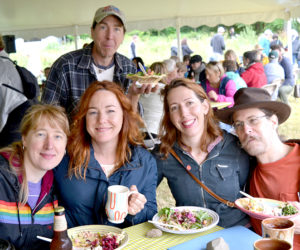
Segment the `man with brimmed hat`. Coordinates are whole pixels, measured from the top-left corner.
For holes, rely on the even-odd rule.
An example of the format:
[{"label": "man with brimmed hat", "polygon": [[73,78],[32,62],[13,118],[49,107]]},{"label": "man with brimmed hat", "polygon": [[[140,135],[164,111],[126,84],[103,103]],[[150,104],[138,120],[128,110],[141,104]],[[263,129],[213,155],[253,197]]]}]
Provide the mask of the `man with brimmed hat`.
[{"label": "man with brimmed hat", "polygon": [[135,86],[129,89],[129,81],[125,76],[130,73],[136,73],[136,67],[128,58],[116,52],[124,39],[124,35],[126,30],[126,21],[123,12],[114,6],[110,5],[105,7],[99,8],[96,12],[93,19],[91,29],[91,35],[93,42],[84,48],[63,55],[55,61],[50,71],[42,96],[42,102],[47,103],[55,103],[65,107],[68,114],[72,112],[76,106],[81,96],[85,90],[92,82],[106,80],[115,82],[121,85],[125,91],[129,91],[128,95],[132,100],[136,104],[140,93],[144,91],[152,88],[147,85],[143,85],[141,89],[137,89]]},{"label": "man with brimmed hat", "polygon": [[[277,132],[278,126],[287,120],[292,109],[287,104],[271,100],[271,97],[266,90],[258,88],[242,88],[237,91],[234,97],[235,105],[231,108],[216,111],[217,116],[223,123],[232,124],[239,139],[242,147],[249,155],[256,157],[257,164],[251,176],[249,188],[250,195],[256,197],[267,198],[284,201],[299,201],[298,195],[300,184],[300,148],[298,144],[294,143],[282,143]],[[256,232],[261,234],[261,221],[255,219],[251,219],[252,225]],[[300,235],[295,235],[294,240],[294,249],[300,249]],[[296,233],[300,234],[300,215],[295,218],[296,226]]]}]

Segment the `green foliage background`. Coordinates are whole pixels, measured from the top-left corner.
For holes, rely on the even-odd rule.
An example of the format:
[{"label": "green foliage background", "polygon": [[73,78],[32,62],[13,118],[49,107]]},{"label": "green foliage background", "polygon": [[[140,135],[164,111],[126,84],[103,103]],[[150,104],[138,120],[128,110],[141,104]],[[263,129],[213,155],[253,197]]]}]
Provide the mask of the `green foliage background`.
[{"label": "green foliage background", "polygon": [[[173,26],[162,30],[155,30],[151,29],[146,31],[140,31],[136,30],[126,33],[123,44],[119,47],[119,52],[125,55],[129,56],[129,47],[132,35],[139,35],[139,40],[137,46],[137,50],[138,56],[141,56],[147,65],[149,65],[156,61],[161,61],[170,57],[170,49],[172,41],[176,38],[176,30]],[[240,57],[245,51],[253,49],[254,45],[258,42],[258,37],[264,30],[268,28],[279,34],[281,40],[286,45],[286,34],[283,32],[284,28],[284,21],[280,19],[276,19],[273,23],[268,23],[258,22],[251,25],[237,24],[233,25],[238,36],[237,39],[229,39],[227,31],[225,35],[226,49],[234,49]],[[208,60],[210,48],[210,37],[217,31],[217,27],[200,26],[196,28],[185,26],[181,28],[181,38],[186,37],[188,40],[188,44],[195,54],[199,54],[206,60]],[[67,35],[62,43],[51,43],[45,48],[41,52],[40,56],[43,68],[51,66],[54,61],[61,55],[75,49],[74,41],[74,37],[70,35]],[[15,53],[10,56],[15,60],[17,60],[19,64],[26,67],[28,62],[27,54]],[[90,34],[80,35],[79,48],[85,43],[91,42]],[[292,23],[292,27],[300,32],[300,23],[293,21]],[[228,32],[230,27],[224,26]]]}]

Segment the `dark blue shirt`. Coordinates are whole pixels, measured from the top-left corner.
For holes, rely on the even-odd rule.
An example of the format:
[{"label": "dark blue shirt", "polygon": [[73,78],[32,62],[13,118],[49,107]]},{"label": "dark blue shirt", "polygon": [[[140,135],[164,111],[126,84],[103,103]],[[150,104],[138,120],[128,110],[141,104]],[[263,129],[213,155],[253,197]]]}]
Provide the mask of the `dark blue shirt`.
[{"label": "dark blue shirt", "polygon": [[[139,147],[131,147],[132,151],[132,156],[130,162],[126,164],[117,170],[108,178],[107,178],[100,165],[94,156],[94,151],[91,146],[90,161],[86,173],[86,180],[78,179],[73,175],[70,179],[67,175],[68,171],[69,157],[65,156],[59,166],[54,169],[55,179],[55,183],[57,190],[59,203],[66,208],[66,216],[69,228],[82,225],[99,224],[113,225],[121,228],[151,220],[157,211],[156,198],[157,169],[155,159],[146,149]],[[123,185],[129,187],[136,184],[139,193],[145,195],[147,201],[143,210],[134,216],[127,215],[124,223],[116,225],[109,222],[105,212],[105,206],[107,199],[107,188],[112,185]]]}]

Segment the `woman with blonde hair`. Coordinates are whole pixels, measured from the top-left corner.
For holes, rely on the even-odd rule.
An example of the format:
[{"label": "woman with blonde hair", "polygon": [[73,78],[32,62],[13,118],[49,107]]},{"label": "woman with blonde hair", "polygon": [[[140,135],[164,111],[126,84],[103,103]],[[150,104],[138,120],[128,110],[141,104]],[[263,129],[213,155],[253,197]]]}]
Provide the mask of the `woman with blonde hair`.
[{"label": "woman with blonde hair", "polygon": [[[216,199],[209,194],[195,181],[191,177],[187,172],[188,171],[192,173],[217,195],[226,200],[233,201],[241,197],[239,191],[243,189],[246,183],[249,169],[249,159],[247,154],[238,146],[238,139],[234,136],[220,129],[217,121],[214,115],[208,98],[201,86],[188,79],[178,79],[173,81],[164,88],[164,114],[160,129],[160,134],[161,144],[160,148],[156,148],[154,154],[157,160],[158,176],[158,185],[165,176],[176,202],[176,206],[196,206],[209,208],[217,212],[220,217],[220,221],[219,225],[223,227],[230,227],[234,225],[246,225],[248,222],[247,216],[238,209],[230,207]],[[169,152],[173,150],[183,163],[183,165]]]},{"label": "woman with blonde hair", "polygon": [[4,239],[10,242],[18,249],[49,249],[49,243],[40,240],[35,237],[38,235],[53,238],[54,207],[58,204],[53,194],[53,174],[52,169],[58,165],[65,153],[65,149],[69,132],[69,128],[68,119],[63,108],[57,106],[47,105],[33,105],[27,112],[22,120],[20,129],[22,137],[22,140],[0,150],[0,238]]},{"label": "woman with blonde hair", "polygon": [[95,80],[87,89],[81,98],[77,111],[73,118],[68,146],[68,153],[55,171],[55,181],[58,188],[59,202],[66,208],[66,216],[69,227],[94,224],[111,224],[108,220],[105,210],[105,206],[107,199],[107,188],[112,185],[125,185],[132,191],[138,192],[131,195],[128,201],[128,213],[123,224],[118,224],[118,227],[124,227],[146,221],[152,218],[156,211],[156,189],[157,172],[155,158],[143,147],[143,137],[139,130],[142,121],[139,115],[133,111],[131,103],[124,93],[121,87],[115,83],[107,81],[99,82]]},{"label": "woman with blonde hair", "polygon": [[230,49],[226,51],[224,55],[224,60],[233,60],[236,64],[237,68],[236,73],[238,73],[240,76],[245,70],[244,66],[243,68],[240,61],[237,55],[234,50]]},{"label": "woman with blonde hair", "polygon": [[233,96],[237,90],[235,82],[229,78],[225,75],[225,71],[222,65],[222,63],[218,62],[210,61],[206,66],[205,71],[206,75],[206,79],[207,79],[205,83],[201,83],[202,86],[211,100],[217,102],[228,102],[232,103],[228,106],[230,107],[234,105],[234,100]]}]

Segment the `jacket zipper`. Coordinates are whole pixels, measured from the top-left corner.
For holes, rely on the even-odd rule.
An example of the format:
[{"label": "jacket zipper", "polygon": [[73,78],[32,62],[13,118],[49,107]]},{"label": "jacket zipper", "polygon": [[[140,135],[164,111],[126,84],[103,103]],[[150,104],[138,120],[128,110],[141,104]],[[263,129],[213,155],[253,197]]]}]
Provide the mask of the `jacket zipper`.
[{"label": "jacket zipper", "polygon": [[[203,183],[202,172],[203,172],[202,170],[203,164],[207,161],[212,159],[218,156],[219,154],[219,152],[207,159],[201,164],[198,164],[190,155],[183,151],[184,155],[185,154],[193,160],[199,167],[200,177],[200,181],[201,179]],[[207,208],[207,204],[205,199],[204,196],[204,189],[201,187],[200,186],[201,190],[201,197],[203,201],[203,205],[206,209]]]},{"label": "jacket zipper", "polygon": [[38,204],[37,204],[32,212],[32,219],[33,221],[33,216],[35,213],[38,207],[42,202],[44,200],[48,193],[45,193],[45,194]]}]

